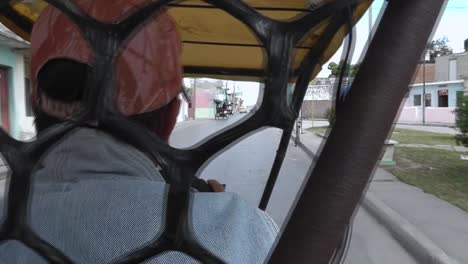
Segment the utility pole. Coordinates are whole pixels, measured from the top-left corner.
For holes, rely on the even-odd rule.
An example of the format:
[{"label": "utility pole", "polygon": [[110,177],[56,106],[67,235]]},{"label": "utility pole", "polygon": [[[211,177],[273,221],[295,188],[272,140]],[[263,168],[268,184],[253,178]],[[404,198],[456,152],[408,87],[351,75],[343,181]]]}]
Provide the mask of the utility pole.
[{"label": "utility pole", "polygon": [[425,53],[426,55],[426,48],[424,51],[423,68],[423,92],[422,109],[422,123],[424,126],[425,122],[425,117],[426,99],[426,92],[425,85],[426,79],[425,81],[426,63],[426,58]]},{"label": "utility pole", "polygon": [[430,58],[428,51],[429,45],[430,44],[427,44],[424,49],[423,56],[423,86],[422,113],[422,123],[424,126],[426,119],[425,119],[426,97],[426,61],[431,59]]},{"label": "utility pole", "polygon": [[311,104],[312,102],[311,111],[311,115],[312,127],[314,127],[314,109],[315,111],[314,106],[314,85],[311,85]]},{"label": "utility pole", "polygon": [[234,112],[236,111],[236,83],[234,80],[233,93],[231,101],[232,100],[233,113]]},{"label": "utility pole", "polygon": [[192,100],[193,114],[193,118],[195,121],[196,117],[196,94],[197,82],[197,78],[194,78],[193,97]]}]

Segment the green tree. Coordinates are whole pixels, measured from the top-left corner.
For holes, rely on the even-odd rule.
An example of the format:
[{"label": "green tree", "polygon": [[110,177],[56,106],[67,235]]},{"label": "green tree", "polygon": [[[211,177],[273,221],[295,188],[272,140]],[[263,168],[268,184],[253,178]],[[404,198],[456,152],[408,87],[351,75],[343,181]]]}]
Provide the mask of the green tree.
[{"label": "green tree", "polygon": [[326,117],[329,123],[329,127],[333,127],[335,123],[336,119],[336,112],[335,107],[331,106],[333,107],[328,108],[325,113],[325,117]]},{"label": "green tree", "polygon": [[[340,63],[338,64],[334,62],[332,62],[328,64],[328,68],[331,72],[330,76],[328,77],[339,77],[341,73],[343,67],[343,63]],[[355,77],[357,73],[359,68],[359,64],[347,64],[346,67],[345,76]]]},{"label": "green tree", "polygon": [[462,145],[468,147],[468,96],[464,96],[461,100],[461,104],[459,106],[456,111],[456,124],[460,132],[460,134],[456,135],[456,138],[457,144]]},{"label": "green tree", "polygon": [[435,58],[441,56],[443,56],[453,54],[453,52],[452,48],[447,45],[449,41],[447,37],[443,37],[435,40],[432,40],[430,44],[428,49],[430,56],[430,60],[431,62],[435,62]]}]

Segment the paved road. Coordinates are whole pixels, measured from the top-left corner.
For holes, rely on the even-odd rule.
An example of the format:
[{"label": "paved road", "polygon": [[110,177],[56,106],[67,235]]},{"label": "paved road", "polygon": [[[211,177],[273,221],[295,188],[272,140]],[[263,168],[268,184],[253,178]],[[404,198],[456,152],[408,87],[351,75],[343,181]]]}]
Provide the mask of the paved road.
[{"label": "paved road", "polygon": [[[216,179],[227,184],[227,190],[238,193],[253,206],[257,206],[269,173],[281,134],[280,130],[270,128],[250,136],[220,155],[207,166],[200,176],[206,179]],[[359,208],[354,219],[353,231],[346,264],[365,264],[416,263],[414,259],[393,239],[386,229],[364,210]],[[311,158],[299,148],[290,143],[287,155],[271,199],[267,212],[276,220],[279,225],[283,224],[311,163]],[[228,120],[212,120],[190,121],[177,127],[171,139],[171,145],[178,147],[187,147],[193,145],[203,139],[204,137],[236,122],[244,116],[237,116]],[[320,139],[307,144],[312,144],[314,148],[318,148],[321,143]]]},{"label": "paved road", "polygon": [[[253,206],[257,206],[269,173],[281,134],[281,130],[269,128],[250,136],[220,155],[208,165],[200,175],[205,179],[216,179],[227,184],[227,190],[238,193]],[[363,209],[359,209],[355,215],[351,240],[347,257],[344,263],[349,264],[389,264],[398,263],[411,264],[416,262],[391,236],[380,224]],[[299,190],[311,163],[311,158],[299,148],[290,145],[267,211],[279,225],[283,224]],[[244,115],[239,115],[227,120],[205,120],[189,121],[178,125],[170,141],[173,146],[183,148],[193,145],[202,140],[207,136],[239,121]],[[320,139],[306,142],[314,148],[319,148],[321,143]],[[3,194],[5,181],[0,180],[0,198]]]}]

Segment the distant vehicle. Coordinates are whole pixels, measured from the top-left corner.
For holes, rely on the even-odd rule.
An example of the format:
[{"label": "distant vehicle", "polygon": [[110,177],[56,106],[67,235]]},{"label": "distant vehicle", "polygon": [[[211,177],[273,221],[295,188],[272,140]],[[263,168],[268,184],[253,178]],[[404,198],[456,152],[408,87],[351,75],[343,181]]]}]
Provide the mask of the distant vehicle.
[{"label": "distant vehicle", "polygon": [[215,102],[216,108],[215,119],[227,119],[229,114],[228,107],[228,106],[224,101],[216,99],[214,99],[214,104]]},{"label": "distant vehicle", "polygon": [[229,102],[225,102],[225,108],[227,112],[228,115],[233,115],[233,107],[231,103]]},{"label": "distant vehicle", "polygon": [[242,107],[239,109],[239,113],[248,113],[249,111],[246,107]]}]

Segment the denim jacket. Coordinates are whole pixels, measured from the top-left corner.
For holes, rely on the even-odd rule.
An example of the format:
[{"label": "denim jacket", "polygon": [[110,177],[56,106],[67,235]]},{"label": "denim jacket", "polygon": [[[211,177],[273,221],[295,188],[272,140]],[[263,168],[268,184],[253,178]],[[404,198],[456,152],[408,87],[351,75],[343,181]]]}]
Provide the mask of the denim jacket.
[{"label": "denim jacket", "polygon": [[[163,180],[157,169],[147,157],[134,148],[116,140],[103,132],[81,127],[59,143],[42,159],[33,176],[32,196],[30,200],[29,225],[36,234],[69,257],[75,263],[110,263],[131,252],[144,246],[159,237],[165,225],[165,212],[168,186]],[[234,193],[210,193],[192,192],[191,215],[193,235],[200,244],[227,263],[251,264],[264,263],[278,233],[278,227],[266,213],[248,204]],[[9,241],[0,245],[0,263],[18,264],[27,263],[47,263],[30,249],[16,241]],[[181,252],[167,252],[146,261],[145,263],[200,263]],[[5,207],[2,200],[0,206]]]}]

